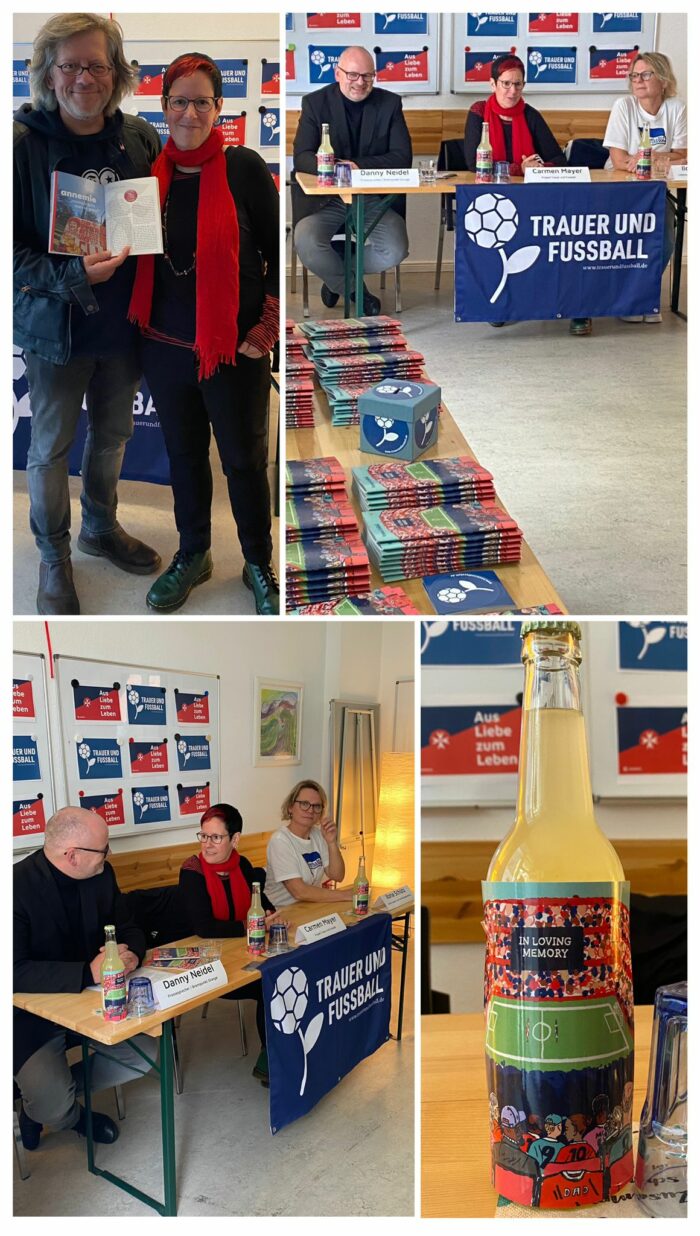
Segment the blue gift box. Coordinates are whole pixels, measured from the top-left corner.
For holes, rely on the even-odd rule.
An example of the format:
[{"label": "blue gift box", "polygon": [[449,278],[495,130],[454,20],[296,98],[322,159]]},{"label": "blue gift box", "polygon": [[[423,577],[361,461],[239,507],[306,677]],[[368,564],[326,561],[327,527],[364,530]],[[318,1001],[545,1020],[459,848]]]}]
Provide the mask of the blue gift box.
[{"label": "blue gift box", "polygon": [[417,459],[436,442],[438,431],[438,412],[441,399],[441,388],[433,383],[405,381],[398,379],[386,379],[358,397],[360,421],[360,449],[365,452],[411,462]]}]

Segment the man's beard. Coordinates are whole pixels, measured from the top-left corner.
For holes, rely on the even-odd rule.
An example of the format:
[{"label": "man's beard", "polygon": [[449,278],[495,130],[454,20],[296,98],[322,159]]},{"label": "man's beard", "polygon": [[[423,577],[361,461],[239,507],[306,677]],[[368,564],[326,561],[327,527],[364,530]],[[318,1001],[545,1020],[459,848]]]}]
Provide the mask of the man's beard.
[{"label": "man's beard", "polygon": [[[84,94],[67,96],[62,102],[63,109],[74,119],[79,121],[94,119],[104,112],[110,101],[101,96]],[[79,107],[75,102],[79,97],[83,101]],[[91,99],[91,105],[87,103]]]}]

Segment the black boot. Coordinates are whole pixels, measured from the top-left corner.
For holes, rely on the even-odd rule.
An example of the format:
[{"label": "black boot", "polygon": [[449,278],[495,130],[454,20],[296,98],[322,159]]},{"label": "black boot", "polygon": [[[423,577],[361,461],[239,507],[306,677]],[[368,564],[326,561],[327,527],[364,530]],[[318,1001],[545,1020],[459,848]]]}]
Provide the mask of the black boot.
[{"label": "black boot", "polygon": [[19,1115],[19,1125],[21,1138],[24,1148],[29,1151],[34,1151],[38,1147],[43,1125],[35,1121],[27,1115],[23,1105],[21,1103]]},{"label": "black boot", "polygon": [[[92,1110],[92,1124],[93,1140],[98,1143],[105,1144],[112,1144],[119,1138],[119,1129],[113,1120],[106,1115]],[[87,1137],[87,1119],[85,1109],[80,1107],[80,1114],[76,1123],[72,1128],[79,1136]]]},{"label": "black boot", "polygon": [[246,561],[243,569],[242,578],[245,585],[254,592],[256,613],[266,615],[279,615],[279,583],[274,569],[270,563],[263,567]]},{"label": "black boot", "polygon": [[[366,284],[363,284],[363,316],[378,316],[381,312],[381,303],[380,299],[372,294],[368,289]],[[355,292],[353,292],[351,298],[355,303]]]},{"label": "black boot", "polygon": [[150,574],[156,571],[162,562],[156,550],[125,532],[118,524],[112,532],[99,534],[90,533],[84,529],[80,532],[77,543],[78,547],[83,553],[93,556],[104,557],[124,571],[135,574]]},{"label": "black boot", "polygon": [[331,291],[324,282],[321,289],[321,295],[322,303],[328,308],[333,308],[337,305],[339,298],[339,294]]},{"label": "black boot", "polygon": [[80,603],[74,585],[71,561],[70,557],[60,562],[40,562],[40,579],[36,602],[38,613],[44,615],[71,615],[80,613]]}]

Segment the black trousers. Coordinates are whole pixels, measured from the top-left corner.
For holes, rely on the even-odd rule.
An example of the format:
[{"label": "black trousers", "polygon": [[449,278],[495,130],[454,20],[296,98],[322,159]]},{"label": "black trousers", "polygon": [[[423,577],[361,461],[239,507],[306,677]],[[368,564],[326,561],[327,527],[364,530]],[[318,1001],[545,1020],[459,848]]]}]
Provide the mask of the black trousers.
[{"label": "black trousers", "polygon": [[142,342],[142,368],[154,399],[169,458],[176,524],[183,553],[203,552],[211,547],[211,511],[213,487],[209,453],[212,428],[228,485],[230,502],[244,559],[263,567],[272,560],[270,493],[267,472],[267,424],[270,371],[269,356],[254,360],[238,354],[236,366],[221,365],[212,377],[199,381],[194,353],[188,349],[144,338]]}]

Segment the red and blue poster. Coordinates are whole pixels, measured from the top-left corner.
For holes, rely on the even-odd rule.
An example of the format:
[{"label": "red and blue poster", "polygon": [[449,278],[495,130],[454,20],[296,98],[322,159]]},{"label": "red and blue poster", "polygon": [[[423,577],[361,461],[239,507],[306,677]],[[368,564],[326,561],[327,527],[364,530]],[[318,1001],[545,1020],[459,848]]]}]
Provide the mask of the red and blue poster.
[{"label": "red and blue poster", "polygon": [[220,115],[217,127],[221,129],[225,143],[230,146],[239,146],[245,144],[246,132],[246,112],[236,115]]},{"label": "red and blue poster", "polygon": [[686,622],[670,622],[634,620],[627,622],[620,622],[618,626],[619,656],[619,666],[620,670],[682,672],[687,672],[688,627]]},{"label": "red and blue poster", "polygon": [[169,134],[169,129],[162,112],[147,112],[139,110],[138,115],[149,123],[157,132],[163,145],[168,140]]},{"label": "red and blue poster", "polygon": [[279,162],[274,163],[268,162],[267,166],[277,189],[279,192],[280,184],[280,166]]},{"label": "red and blue poster", "polygon": [[270,61],[263,59],[261,63],[262,68],[261,77],[261,94],[278,96],[280,92],[280,65],[279,61]]},{"label": "red and blue poster", "polygon": [[45,816],[42,793],[36,796],[13,801],[13,836],[18,837],[41,833],[45,831]]},{"label": "red and blue poster", "polygon": [[428,48],[416,51],[409,51],[393,50],[386,52],[380,51],[376,53],[377,82],[381,83],[394,82],[427,82],[429,78]]},{"label": "red and blue poster", "polygon": [[378,34],[426,34],[428,30],[428,13],[399,12],[397,13],[374,13],[374,32]]},{"label": "red and blue poster", "polygon": [[35,707],[33,695],[32,679],[27,679],[13,678],[13,717],[28,718],[34,719],[35,715]]},{"label": "red and blue poster", "polygon": [[178,764],[179,771],[192,770],[209,770],[211,766],[210,743],[209,737],[205,735],[187,735],[175,734]]},{"label": "red and blue poster", "polygon": [[33,736],[13,736],[13,781],[37,781],[41,779],[41,773],[37,741]]},{"label": "red and blue poster", "polygon": [[547,84],[575,84],[577,79],[577,47],[551,47],[547,45],[539,45],[527,47],[526,65],[527,81],[530,85],[535,82]]},{"label": "red and blue poster", "polygon": [[423,665],[520,666],[521,654],[520,623],[510,620],[466,619],[450,621],[444,620],[423,620],[422,627],[421,660]]},{"label": "red and blue poster", "polygon": [[179,812],[181,816],[201,814],[210,807],[210,788],[208,782],[200,785],[185,786],[178,784],[177,788],[179,805]]},{"label": "red and blue poster", "polygon": [[517,774],[521,719],[521,708],[514,705],[484,705],[480,706],[426,706],[421,709],[421,773],[427,776],[460,775],[492,775]]},{"label": "red and blue poster", "polygon": [[134,93],[138,96],[147,96],[163,97],[163,76],[167,67],[162,65],[144,65],[138,64],[138,71],[139,79]]},{"label": "red and blue poster", "polygon": [[489,82],[491,77],[491,68],[493,61],[504,53],[500,50],[488,50],[473,51],[469,48],[465,48],[464,82]]},{"label": "red and blue poster", "polygon": [[307,30],[324,29],[361,29],[361,13],[306,13],[306,24]]},{"label": "red and blue poster", "polygon": [[629,49],[598,49],[593,47],[589,49],[589,76],[591,80],[614,80],[621,81],[627,78],[638,49],[634,47]]},{"label": "red and blue poster", "polygon": [[74,699],[74,715],[76,720],[115,722],[121,721],[121,711],[119,695],[119,684],[115,684],[111,687],[87,686],[74,682],[72,686]]},{"label": "red and blue poster", "polygon": [[663,775],[687,773],[687,711],[685,707],[646,706],[641,707],[617,707],[618,757],[618,770],[620,775]]},{"label": "red and blue poster", "polygon": [[309,45],[308,49],[309,59],[309,79],[311,84],[329,84],[335,80],[334,70],[344,49],[339,46],[327,46]]},{"label": "red and blue poster", "polygon": [[579,27],[579,13],[547,13],[529,13],[528,30],[530,34],[578,33]]},{"label": "red and blue poster", "polygon": [[518,29],[518,13],[467,13],[467,36],[516,37]]},{"label": "red and blue poster", "polygon": [[261,115],[259,144],[263,148],[268,147],[279,146],[280,142],[280,108],[264,108]]},{"label": "red and blue poster", "polygon": [[167,738],[160,740],[138,742],[133,739],[129,739],[129,756],[132,775],[138,775],[168,772]]},{"label": "red and blue poster", "polygon": [[224,98],[246,98],[248,77],[248,59],[226,59],[217,62],[222,76],[222,93]]},{"label": "red and blue poster", "polygon": [[290,46],[286,48],[285,57],[286,80],[293,81],[296,79],[296,73],[295,58],[296,46]]},{"label": "red and blue poster", "polygon": [[80,738],[76,743],[76,754],[79,780],[114,779],[122,778],[122,765],[120,744],[117,739],[109,738]]},{"label": "red and blue poster", "polygon": [[13,98],[30,98],[29,72],[29,61],[21,60],[13,60]]},{"label": "red and blue poster", "polygon": [[125,824],[123,791],[120,787],[116,792],[93,795],[85,795],[83,791],[79,791],[80,805],[84,809],[93,811],[104,819],[108,826],[117,826]]},{"label": "red and blue poster", "polygon": [[149,686],[133,683],[127,686],[127,720],[130,725],[153,725],[164,726],[166,722],[166,709],[165,688],[158,686]]},{"label": "red and blue poster", "polygon": [[137,789],[131,788],[133,812],[135,824],[151,824],[169,821],[171,817],[169,793],[167,784],[159,786],[144,786]]},{"label": "red and blue poster", "polygon": [[593,13],[593,33],[603,32],[610,33],[642,33],[643,12],[619,13],[609,13]]},{"label": "red and blue poster", "polygon": [[208,692],[198,693],[183,692],[175,689],[176,710],[177,720],[182,723],[209,723],[210,718],[209,709],[209,699]]}]

